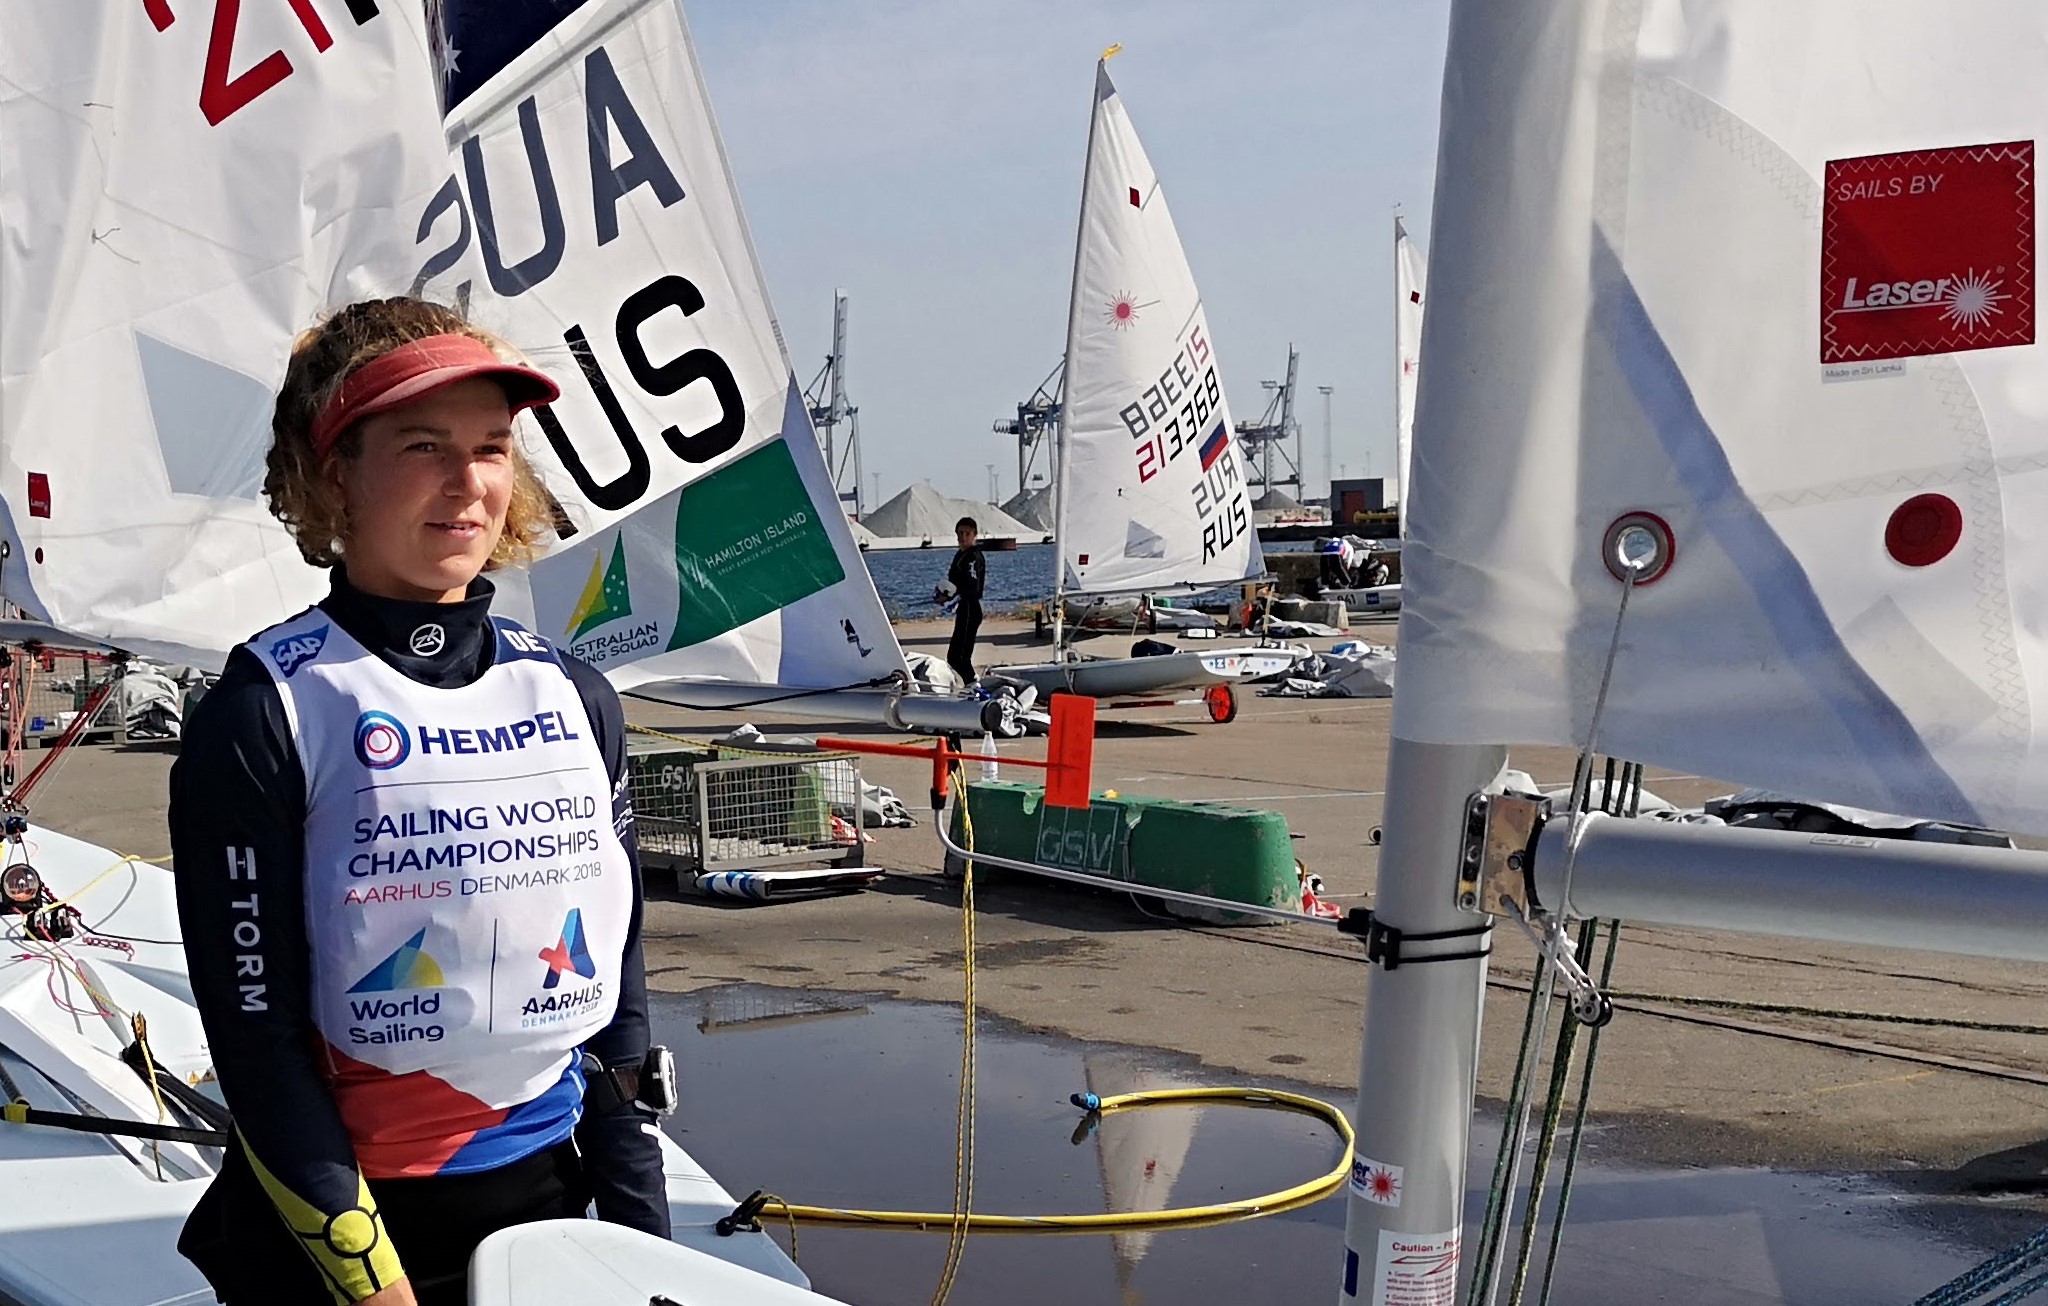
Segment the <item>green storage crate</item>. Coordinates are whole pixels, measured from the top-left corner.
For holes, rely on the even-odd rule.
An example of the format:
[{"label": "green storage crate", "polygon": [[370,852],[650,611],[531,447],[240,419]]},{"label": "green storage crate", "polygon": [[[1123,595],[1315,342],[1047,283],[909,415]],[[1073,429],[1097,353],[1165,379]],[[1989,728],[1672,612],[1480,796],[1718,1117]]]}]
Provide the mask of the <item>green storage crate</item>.
[{"label": "green storage crate", "polygon": [[[966,845],[966,817],[972,818],[974,848],[1005,858],[1091,874],[1133,886],[1152,886],[1292,911],[1300,908],[1300,884],[1287,823],[1278,812],[1217,802],[1188,802],[1145,797],[1094,798],[1088,810],[1046,807],[1041,786],[976,780],[966,787],[965,813],[955,804],[952,829],[953,841]],[[1271,919],[1162,901],[1161,908],[1176,916],[1218,924],[1264,924]]]}]

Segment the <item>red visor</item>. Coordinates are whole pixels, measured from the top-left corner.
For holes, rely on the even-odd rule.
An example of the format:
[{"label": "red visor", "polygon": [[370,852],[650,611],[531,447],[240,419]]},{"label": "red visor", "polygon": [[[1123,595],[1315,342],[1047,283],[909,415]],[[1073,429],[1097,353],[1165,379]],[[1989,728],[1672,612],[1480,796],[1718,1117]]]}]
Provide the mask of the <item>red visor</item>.
[{"label": "red visor", "polygon": [[352,372],[316,416],[310,437],[317,456],[325,457],[341,434],[363,418],[409,403],[451,384],[475,377],[487,377],[501,383],[513,414],[559,399],[559,387],[543,373],[525,365],[503,362],[484,341],[464,334],[442,334],[414,341],[387,352]]}]

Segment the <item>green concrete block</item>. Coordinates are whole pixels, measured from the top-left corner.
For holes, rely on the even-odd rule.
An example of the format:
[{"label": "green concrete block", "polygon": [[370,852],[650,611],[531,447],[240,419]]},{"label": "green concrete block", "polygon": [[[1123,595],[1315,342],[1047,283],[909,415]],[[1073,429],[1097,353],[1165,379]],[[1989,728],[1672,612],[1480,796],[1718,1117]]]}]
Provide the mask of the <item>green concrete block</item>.
[{"label": "green concrete block", "polygon": [[[967,818],[972,818],[972,847],[1000,857],[1101,876],[1108,881],[1171,889],[1287,910],[1300,910],[1300,884],[1286,821],[1278,812],[1223,803],[1187,802],[1145,797],[1094,798],[1088,811],[1045,807],[1042,787],[1001,781],[974,781],[967,786],[965,810],[955,804],[952,832],[955,842],[967,844]],[[1160,906],[1174,916],[1222,924],[1270,923],[1264,918],[1161,901]]]}]

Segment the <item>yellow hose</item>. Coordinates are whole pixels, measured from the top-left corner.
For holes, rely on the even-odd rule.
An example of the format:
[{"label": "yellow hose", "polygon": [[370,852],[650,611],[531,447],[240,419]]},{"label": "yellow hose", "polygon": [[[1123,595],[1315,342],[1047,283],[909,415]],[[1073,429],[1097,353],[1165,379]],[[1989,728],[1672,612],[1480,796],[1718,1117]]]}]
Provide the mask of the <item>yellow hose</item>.
[{"label": "yellow hose", "polygon": [[[1285,1091],[1227,1087],[1188,1087],[1113,1095],[1100,1098],[1099,1114],[1154,1105],[1232,1105],[1292,1111],[1317,1117],[1328,1123],[1344,1144],[1341,1158],[1331,1170],[1317,1178],[1271,1194],[1224,1203],[1159,1211],[1074,1215],[1010,1215],[971,1213],[967,1217],[968,1228],[974,1232],[1099,1234],[1145,1232],[1201,1227],[1258,1218],[1307,1206],[1335,1194],[1349,1178],[1356,1143],[1351,1123],[1336,1106],[1318,1099]],[[799,1222],[951,1232],[955,1224],[954,1213],[867,1210],[796,1205],[770,1197],[761,1209],[764,1216],[782,1216]]]}]

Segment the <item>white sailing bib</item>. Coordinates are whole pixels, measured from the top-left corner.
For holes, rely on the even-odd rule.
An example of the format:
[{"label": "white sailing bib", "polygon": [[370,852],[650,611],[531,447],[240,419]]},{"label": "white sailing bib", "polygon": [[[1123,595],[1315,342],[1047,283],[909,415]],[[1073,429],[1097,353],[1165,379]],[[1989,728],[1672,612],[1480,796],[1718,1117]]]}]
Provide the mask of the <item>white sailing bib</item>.
[{"label": "white sailing bib", "polygon": [[305,896],[315,1022],[326,1043],[331,1084],[366,1174],[371,1177],[491,1169],[566,1137],[581,1106],[576,1049],[613,1017],[632,902],[630,866],[613,825],[610,782],[578,691],[546,641],[499,619],[492,667],[470,686],[440,690],[411,680],[363,647],[317,607],[250,641],[277,684],[307,781]]}]

